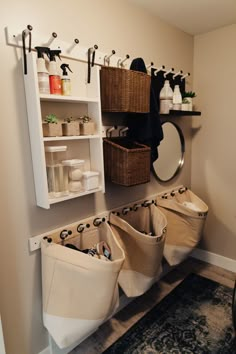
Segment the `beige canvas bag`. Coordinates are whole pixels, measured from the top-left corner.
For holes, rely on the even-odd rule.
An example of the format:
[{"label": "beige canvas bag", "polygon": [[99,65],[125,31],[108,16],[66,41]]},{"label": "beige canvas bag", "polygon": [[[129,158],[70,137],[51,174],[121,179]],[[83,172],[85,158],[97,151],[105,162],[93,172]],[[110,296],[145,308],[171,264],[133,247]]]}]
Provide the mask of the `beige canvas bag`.
[{"label": "beige canvas bag", "polygon": [[156,200],[157,205],[166,216],[168,224],[168,232],[166,239],[164,250],[164,257],[171,266],[176,265],[183,261],[192,251],[197,245],[201,238],[204,225],[208,211],[208,206],[190,190],[186,190],[182,192],[177,192],[173,195],[169,194],[165,197],[159,195]]},{"label": "beige canvas bag", "polygon": [[[138,296],[146,292],[159,277],[162,270],[161,262],[162,262],[166,228],[167,224],[165,215],[154,205],[147,207],[141,207],[136,211],[129,211],[127,215],[118,216],[114,214],[110,214],[110,219],[111,227],[115,236],[119,242],[125,253],[125,261],[124,263],[118,279],[119,284],[127,296],[130,297]],[[144,230],[146,233],[152,232],[154,236],[150,236],[143,233]]]},{"label": "beige canvas bag", "polygon": [[94,230],[78,234],[64,243],[72,243],[80,249],[84,249],[89,248],[100,241],[106,241],[111,250],[112,261],[107,261],[92,257],[87,254],[65,247],[60,244],[53,243],[48,243],[47,240],[43,240],[41,245],[42,261],[43,314],[43,318],[44,324],[55,341],[59,348],[65,348],[86,337],[95,330],[107,318],[113,313],[118,306],[119,302],[117,278],[124,260],[124,253],[113,235],[110,226],[106,223],[104,223]]}]

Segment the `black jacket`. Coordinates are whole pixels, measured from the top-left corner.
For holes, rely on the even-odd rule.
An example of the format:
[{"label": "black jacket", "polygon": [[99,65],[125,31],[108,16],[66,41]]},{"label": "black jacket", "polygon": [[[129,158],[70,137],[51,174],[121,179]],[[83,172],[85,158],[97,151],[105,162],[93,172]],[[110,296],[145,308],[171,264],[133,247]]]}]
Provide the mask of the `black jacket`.
[{"label": "black jacket", "polygon": [[[150,104],[150,112],[146,113],[129,113],[127,116],[128,136],[134,140],[143,144],[150,146],[151,150],[151,162],[153,163],[158,157],[158,152],[157,148],[163,138],[163,133],[160,119],[158,111],[157,99],[155,96],[153,88],[153,79],[151,79]],[[146,67],[144,62],[142,58],[137,58],[132,61],[130,68],[132,70],[139,71],[147,73]]]}]

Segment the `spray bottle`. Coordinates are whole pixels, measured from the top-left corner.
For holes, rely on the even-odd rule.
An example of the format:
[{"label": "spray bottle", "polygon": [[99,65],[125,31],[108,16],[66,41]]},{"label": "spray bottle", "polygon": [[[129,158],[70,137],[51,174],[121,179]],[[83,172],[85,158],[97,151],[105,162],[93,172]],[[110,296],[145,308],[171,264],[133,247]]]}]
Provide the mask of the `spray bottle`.
[{"label": "spray bottle", "polygon": [[35,48],[37,52],[37,58],[36,65],[37,63],[38,82],[39,92],[42,94],[49,94],[50,92],[49,78],[49,74],[45,64],[44,54],[46,54],[48,57],[50,49],[47,47],[35,47]]},{"label": "spray bottle", "polygon": [[59,59],[61,59],[60,56],[61,50],[50,50],[49,54],[50,54],[49,70],[49,74],[50,92],[52,94],[62,95],[61,84],[61,79],[60,74],[58,70],[56,59],[56,57],[57,55]]},{"label": "spray bottle", "polygon": [[63,63],[60,67],[61,67],[62,71],[62,76],[61,80],[62,84],[62,95],[69,96],[71,95],[71,81],[68,75],[67,69],[71,72],[72,72],[68,64]]}]

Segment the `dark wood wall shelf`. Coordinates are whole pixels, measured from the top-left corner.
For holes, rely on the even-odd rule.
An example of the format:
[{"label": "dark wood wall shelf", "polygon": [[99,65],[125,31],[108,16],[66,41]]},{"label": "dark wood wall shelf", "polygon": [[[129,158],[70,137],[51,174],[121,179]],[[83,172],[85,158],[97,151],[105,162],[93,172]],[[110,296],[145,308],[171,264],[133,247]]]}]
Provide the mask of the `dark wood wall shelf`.
[{"label": "dark wood wall shelf", "polygon": [[201,112],[199,111],[191,111],[175,110],[170,110],[169,114],[160,114],[161,117],[178,116],[200,116],[201,114]]}]

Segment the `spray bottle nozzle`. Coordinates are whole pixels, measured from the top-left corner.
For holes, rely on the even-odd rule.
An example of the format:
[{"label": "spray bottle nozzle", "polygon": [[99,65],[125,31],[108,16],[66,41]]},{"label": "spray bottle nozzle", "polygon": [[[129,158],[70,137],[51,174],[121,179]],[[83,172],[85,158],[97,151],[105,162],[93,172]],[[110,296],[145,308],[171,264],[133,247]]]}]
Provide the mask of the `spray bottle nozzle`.
[{"label": "spray bottle nozzle", "polygon": [[65,63],[61,65],[60,68],[61,68],[63,72],[64,73],[62,74],[67,76],[68,75],[67,70],[67,69],[71,72],[73,71],[70,69],[69,64],[65,64]]},{"label": "spray bottle nozzle", "polygon": [[61,50],[49,50],[50,60],[51,61],[56,61],[56,56],[58,56],[58,57],[61,61],[61,57],[60,56]]},{"label": "spray bottle nozzle", "polygon": [[40,58],[44,58],[44,54],[46,54],[49,58],[50,49],[47,47],[40,47],[39,46],[35,47],[35,48],[37,52],[37,57]]}]

